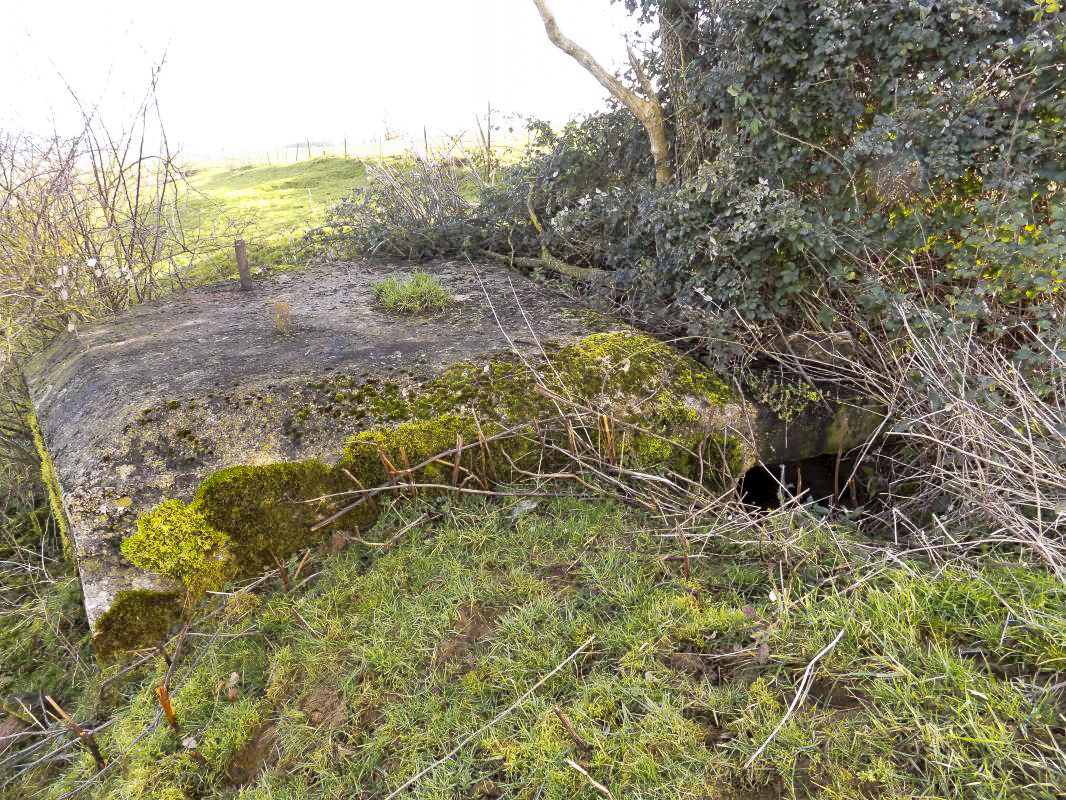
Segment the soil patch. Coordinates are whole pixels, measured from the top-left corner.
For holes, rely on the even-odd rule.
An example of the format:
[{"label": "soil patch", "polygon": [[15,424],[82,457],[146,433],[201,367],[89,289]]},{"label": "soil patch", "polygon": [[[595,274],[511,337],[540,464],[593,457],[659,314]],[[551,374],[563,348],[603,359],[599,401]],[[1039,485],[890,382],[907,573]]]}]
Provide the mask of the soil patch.
[{"label": "soil patch", "polygon": [[335,729],[344,724],[347,716],[347,707],[342,693],[336,688],[324,685],[318,685],[300,702],[300,708],[307,716],[309,722],[314,726]]},{"label": "soil patch", "polygon": [[454,663],[464,663],[467,668],[473,667],[475,660],[473,649],[480,640],[491,634],[495,627],[495,612],[476,603],[467,603],[459,607],[459,619],[454,632],[439,643],[434,656],[434,664],[439,667],[444,667]]},{"label": "soil patch", "polygon": [[227,779],[229,784],[235,787],[241,787],[254,783],[263,772],[277,763],[279,755],[275,746],[277,727],[275,722],[269,722],[260,727],[238,750],[227,768]]}]

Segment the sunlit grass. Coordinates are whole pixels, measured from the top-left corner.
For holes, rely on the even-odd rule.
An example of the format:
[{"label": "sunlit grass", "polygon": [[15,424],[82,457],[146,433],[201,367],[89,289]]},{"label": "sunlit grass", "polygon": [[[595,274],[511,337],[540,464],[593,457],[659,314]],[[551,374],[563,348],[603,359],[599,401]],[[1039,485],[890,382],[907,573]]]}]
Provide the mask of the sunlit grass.
[{"label": "sunlit grass", "polygon": [[[166,669],[161,660],[147,670],[101,742],[108,752],[129,757],[96,787],[97,797],[219,796],[244,785],[242,798],[384,796],[491,720],[592,636],[592,644],[527,700],[419,781],[406,797],[484,797],[601,798],[600,794],[566,759],[579,763],[617,798],[806,797],[862,798],[958,797],[1037,798],[1054,796],[1055,738],[1062,736],[1055,691],[1041,690],[1066,668],[1066,610],[1061,583],[1036,571],[1000,564],[980,572],[930,569],[918,562],[862,564],[861,551],[814,519],[768,524],[759,544],[709,540],[683,577],[675,538],[654,536],[654,520],[607,501],[543,500],[536,509],[473,500],[441,505],[398,504],[365,539],[383,542],[424,513],[434,521],[408,527],[391,548],[356,545],[322,564],[314,557],[305,572],[323,571],[308,589],[233,597],[174,672],[174,706],[184,732],[195,736],[208,766],[195,765],[165,724],[138,740],[156,707],[153,691]],[[838,645],[818,663],[809,695],[751,766],[745,766],[782,719],[808,662],[842,630]],[[55,798],[95,773],[89,755],[79,754],[67,770],[33,788]],[[230,702],[220,688],[235,671],[239,696]],[[552,709],[560,708],[584,743],[576,741]],[[767,658],[758,658],[755,641],[768,643]]]},{"label": "sunlit grass", "polygon": [[421,271],[415,271],[409,279],[403,280],[392,278],[376,282],[372,285],[378,304],[389,312],[404,314],[422,313],[446,308],[454,302],[454,295],[433,276]]},{"label": "sunlit grass", "polygon": [[191,264],[189,282],[201,283],[237,275],[231,241],[239,236],[247,241],[250,262],[253,268],[284,269],[298,262],[304,233],[323,222],[328,204],[366,183],[366,169],[362,160],[340,157],[325,157],[291,164],[250,166],[232,169],[214,168],[192,173],[182,210],[182,222],[190,239],[205,237],[213,239],[210,251]]}]

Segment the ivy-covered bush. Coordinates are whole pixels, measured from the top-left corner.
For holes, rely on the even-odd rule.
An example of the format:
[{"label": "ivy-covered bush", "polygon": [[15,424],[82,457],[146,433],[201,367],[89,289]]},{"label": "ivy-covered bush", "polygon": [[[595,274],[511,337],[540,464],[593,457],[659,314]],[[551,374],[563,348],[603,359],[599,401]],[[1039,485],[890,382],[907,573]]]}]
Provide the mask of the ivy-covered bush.
[{"label": "ivy-covered bush", "polygon": [[[541,244],[526,208],[530,201],[546,226],[553,255],[571,263],[608,269],[633,306],[670,307],[708,342],[731,341],[758,331],[838,325],[842,303],[872,319],[903,326],[898,309],[916,300],[923,310],[920,324],[977,325],[983,334],[1008,344],[1022,361],[1032,348],[1018,324],[1046,335],[1061,331],[1066,252],[1063,200],[1064,31],[1058,0],[783,0],[769,5],[732,0],[626,0],[631,11],[653,21],[667,4],[683,6],[693,21],[683,100],[664,91],[661,99],[669,121],[678,118],[680,103],[697,122],[701,163],[677,172],[671,185],[655,188],[644,131],[627,111],[617,108],[556,131],[539,123],[530,151],[462,213],[419,219],[393,211],[410,204],[384,181],[364,199],[356,237],[362,251],[384,251],[420,258],[487,251],[535,256]],[[648,70],[670,80],[654,41]],[[352,219],[350,206],[336,210],[339,226]]]},{"label": "ivy-covered bush", "polygon": [[647,287],[661,299],[695,306],[721,325],[777,319],[795,325],[797,312],[832,301],[835,292],[862,296],[870,314],[882,314],[900,292],[920,292],[927,303],[957,318],[989,319],[990,303],[1017,307],[1051,325],[1056,321],[1045,304],[1066,282],[1062,179],[1064,37],[1056,2],[791,0],[770,6],[738,2],[718,3],[716,16],[701,18],[702,51],[712,58],[693,66],[692,102],[715,157],[696,174],[650,199],[629,245],[634,253],[619,279]]}]

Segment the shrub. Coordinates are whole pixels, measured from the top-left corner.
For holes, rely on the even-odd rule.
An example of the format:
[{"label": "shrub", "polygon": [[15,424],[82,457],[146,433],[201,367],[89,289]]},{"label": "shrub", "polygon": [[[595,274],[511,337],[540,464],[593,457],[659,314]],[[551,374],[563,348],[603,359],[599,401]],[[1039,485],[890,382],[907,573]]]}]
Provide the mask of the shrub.
[{"label": "shrub", "polygon": [[326,224],[308,234],[309,244],[318,247],[333,245],[329,250],[344,255],[382,255],[417,261],[458,253],[466,246],[472,207],[463,190],[464,174],[456,159],[445,153],[411,153],[404,159],[367,165],[367,185],[328,208]]}]

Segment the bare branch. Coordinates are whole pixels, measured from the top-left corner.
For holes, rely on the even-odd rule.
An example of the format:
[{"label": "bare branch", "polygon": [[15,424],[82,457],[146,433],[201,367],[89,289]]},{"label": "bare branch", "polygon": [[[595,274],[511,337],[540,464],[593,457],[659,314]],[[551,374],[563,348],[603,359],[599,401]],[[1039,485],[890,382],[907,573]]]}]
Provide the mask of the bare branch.
[{"label": "bare branch", "polygon": [[623,105],[638,118],[645,128],[655,166],[656,186],[667,185],[672,179],[672,168],[662,111],[653,87],[643,68],[633,51],[629,48],[629,57],[642,90],[645,96],[641,96],[628,88],[609,72],[586,50],[563,34],[554,16],[543,0],[534,0],[549,39],[555,46],[573,58],[616,98]]}]

